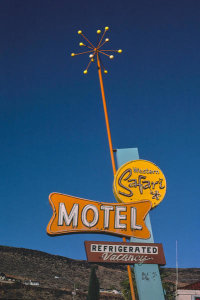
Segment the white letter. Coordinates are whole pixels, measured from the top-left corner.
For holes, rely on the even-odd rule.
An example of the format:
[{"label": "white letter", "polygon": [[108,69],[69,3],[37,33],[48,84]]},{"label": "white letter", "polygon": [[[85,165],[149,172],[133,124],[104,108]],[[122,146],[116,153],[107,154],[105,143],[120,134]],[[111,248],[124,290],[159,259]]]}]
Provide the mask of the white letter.
[{"label": "white letter", "polygon": [[136,209],[135,207],[131,207],[131,229],[134,230],[142,230],[142,226],[140,225],[136,225],[137,213]]},{"label": "white letter", "polygon": [[69,226],[73,218],[73,227],[77,227],[78,223],[78,210],[79,206],[78,204],[74,204],[71,210],[70,214],[69,216],[66,210],[65,205],[64,203],[59,203],[58,221],[58,226],[63,226],[63,221],[65,221],[66,226]]},{"label": "white letter", "polygon": [[100,209],[103,210],[104,210],[104,226],[105,230],[107,228],[109,228],[109,223],[110,211],[113,211],[114,210],[113,206],[106,206],[102,205]]},{"label": "white letter", "polygon": [[126,229],[126,224],[121,224],[120,221],[122,220],[126,220],[126,217],[128,216],[124,215],[120,215],[120,212],[125,211],[126,211],[126,207],[120,206],[116,206],[115,217],[115,228],[118,229]]},{"label": "white letter", "polygon": [[[93,205],[86,205],[82,211],[82,223],[86,226],[90,228],[91,227],[95,226],[97,224],[99,215],[97,207]],[[87,221],[86,217],[88,210],[92,209],[94,214],[93,221],[89,222]]]}]

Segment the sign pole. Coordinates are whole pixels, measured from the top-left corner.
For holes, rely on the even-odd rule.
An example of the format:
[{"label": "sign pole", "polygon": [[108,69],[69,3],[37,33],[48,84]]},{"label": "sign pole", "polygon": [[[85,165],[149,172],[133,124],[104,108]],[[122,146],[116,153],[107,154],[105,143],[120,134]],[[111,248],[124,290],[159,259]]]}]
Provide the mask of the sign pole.
[{"label": "sign pole", "polygon": [[[96,46],[94,46],[82,32],[80,29],[77,33],[83,37],[87,43],[85,44],[81,42],[80,41],[79,46],[88,48],[86,49],[88,50],[80,53],[71,53],[71,56],[74,57],[78,55],[85,54],[89,54],[90,61],[89,62],[86,68],[83,73],[86,74],[88,73],[88,70],[92,62],[94,62],[95,58],[97,59],[97,65],[101,91],[103,103],[104,112],[107,131],[109,146],[112,165],[113,171],[114,176],[116,172],[116,169],[113,151],[111,136],[109,122],[106,103],[105,96],[103,81],[102,76],[101,65],[103,66],[104,72],[106,75],[107,71],[100,60],[99,56],[100,54],[106,56],[111,59],[115,58],[114,57],[114,56],[109,54],[113,52],[122,53],[122,49],[116,50],[107,50],[102,48],[105,43],[109,42],[109,38],[106,38],[103,42],[103,39],[106,33],[109,29],[109,27],[105,27],[105,29],[101,37],[102,38],[99,38]],[[130,266],[127,266],[130,285],[131,291],[132,300],[135,300],[135,296],[134,291],[132,278],[131,274],[131,270]],[[101,30],[97,30],[97,34],[99,35],[101,34]],[[123,238],[123,241],[126,242],[126,238]]]},{"label": "sign pole", "polygon": [[[105,95],[104,87],[103,82],[101,69],[101,65],[99,60],[99,56],[97,52],[97,60],[98,72],[100,84],[101,91],[103,104],[105,119],[107,132],[109,145],[111,159],[113,171],[114,176],[116,173],[116,169],[114,157],[113,150],[112,142],[110,129],[108,115],[106,102]],[[131,271],[131,267],[128,265],[127,264],[127,268],[129,280],[130,285],[131,293],[132,300],[135,300],[135,295],[133,281]],[[126,238],[123,238],[123,242],[126,242]]]},{"label": "sign pole", "polygon": [[116,169],[114,157],[113,150],[111,135],[109,123],[107,108],[105,96],[105,93],[104,88],[102,75],[101,66],[99,58],[99,56],[97,53],[97,60],[98,72],[100,84],[103,105],[105,118],[107,133],[109,146],[111,159],[113,171],[113,175],[117,174],[116,173]]}]

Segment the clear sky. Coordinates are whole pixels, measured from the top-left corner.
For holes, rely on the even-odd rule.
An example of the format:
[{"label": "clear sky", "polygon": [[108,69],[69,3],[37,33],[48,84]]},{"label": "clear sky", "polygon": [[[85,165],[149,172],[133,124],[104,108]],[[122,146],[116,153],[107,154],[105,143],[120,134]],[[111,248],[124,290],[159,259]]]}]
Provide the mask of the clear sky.
[{"label": "clear sky", "polygon": [[82,74],[89,60],[88,55],[72,58],[69,53],[79,51],[81,38],[77,33],[80,28],[92,41],[96,41],[96,30],[109,26],[108,36],[110,40],[108,49],[123,49],[123,54],[115,56],[114,60],[104,59],[108,73],[104,78],[104,82],[114,149],[138,147],[140,158],[154,162],[162,169],[167,181],[167,194],[162,203],[150,213],[155,242],[163,243],[168,268],[175,266],[175,244],[178,239],[178,253],[179,267],[200,267],[199,253],[200,179],[199,137],[200,117],[200,0],[129,0],[75,1],[17,0],[1,0],[0,7],[0,166],[1,173],[0,188],[1,203],[0,218],[0,244],[3,245],[35,249],[76,259],[85,259],[84,240],[120,240],[115,237],[100,235],[83,235],[79,234],[51,237],[46,235],[46,227],[52,215],[52,210],[48,201],[48,196],[52,191],[98,201],[116,202],[112,191],[113,176],[108,147],[97,69],[93,64],[86,76]]}]

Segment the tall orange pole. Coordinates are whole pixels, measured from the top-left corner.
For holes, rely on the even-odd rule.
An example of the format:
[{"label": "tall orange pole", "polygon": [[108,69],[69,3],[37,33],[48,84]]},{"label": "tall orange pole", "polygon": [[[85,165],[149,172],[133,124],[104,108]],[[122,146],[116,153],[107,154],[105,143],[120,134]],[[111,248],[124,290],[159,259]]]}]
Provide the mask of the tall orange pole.
[{"label": "tall orange pole", "polygon": [[115,160],[114,159],[113,148],[112,144],[110,128],[109,123],[107,108],[105,96],[103,81],[102,76],[101,67],[99,59],[99,56],[97,52],[97,60],[98,72],[100,84],[101,91],[103,104],[105,119],[107,132],[109,145],[111,159],[113,171],[114,176],[116,172]]},{"label": "tall orange pole", "polygon": [[[114,176],[116,172],[115,160],[114,158],[112,142],[110,129],[108,115],[106,102],[104,88],[102,75],[101,66],[98,53],[97,54],[97,62],[98,72],[100,84],[101,91],[103,104],[105,119],[107,132],[109,145],[111,159],[113,171]],[[127,268],[129,280],[130,285],[131,293],[132,300],[136,300],[134,290],[133,282],[132,278],[131,269],[130,265],[127,265]],[[126,242],[126,238],[123,238],[123,242]]]}]

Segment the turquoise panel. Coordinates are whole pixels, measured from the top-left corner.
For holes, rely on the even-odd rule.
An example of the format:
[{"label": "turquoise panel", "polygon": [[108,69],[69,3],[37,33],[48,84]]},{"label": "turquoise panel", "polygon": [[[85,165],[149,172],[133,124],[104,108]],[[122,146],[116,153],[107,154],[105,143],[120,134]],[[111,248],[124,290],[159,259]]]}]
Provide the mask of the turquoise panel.
[{"label": "turquoise panel", "polygon": [[[135,264],[134,267],[134,271],[137,287],[139,298],[141,300],[165,300],[164,296],[158,265],[152,264],[145,264],[141,265]],[[121,167],[125,163],[129,161],[139,159],[138,148],[129,148],[127,149],[117,149],[116,154],[118,168]],[[148,214],[145,220],[147,226],[151,233],[151,237],[148,240],[132,238],[131,237],[130,242],[151,243],[154,242],[151,224],[149,214]]]}]

